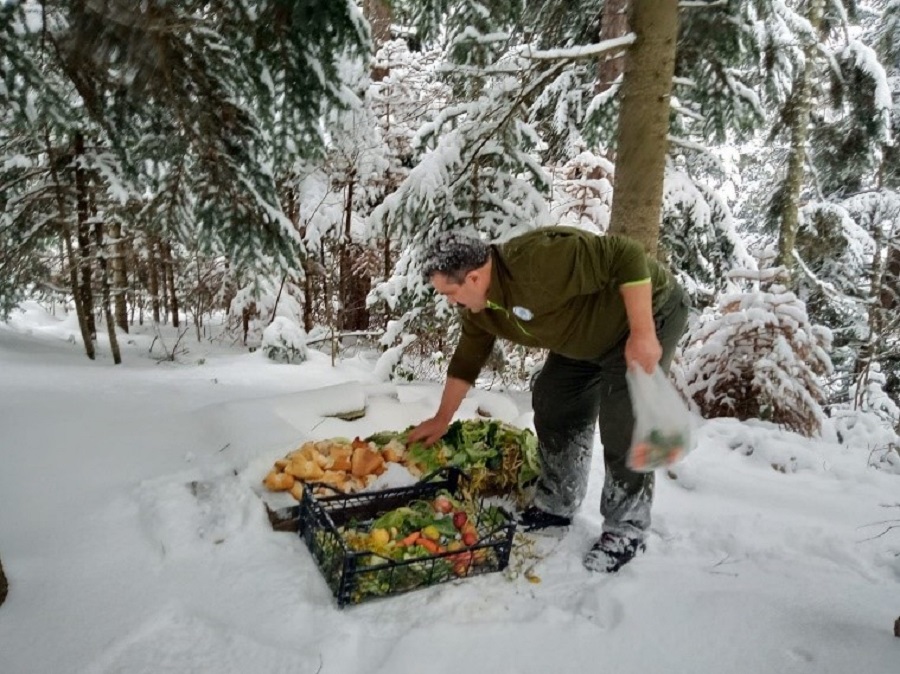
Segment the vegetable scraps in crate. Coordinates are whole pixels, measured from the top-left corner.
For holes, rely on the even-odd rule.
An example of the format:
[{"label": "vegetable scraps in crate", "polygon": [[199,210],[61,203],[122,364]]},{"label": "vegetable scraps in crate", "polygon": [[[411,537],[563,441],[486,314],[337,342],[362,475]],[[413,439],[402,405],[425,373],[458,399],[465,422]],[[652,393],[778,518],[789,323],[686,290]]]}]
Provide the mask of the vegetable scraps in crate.
[{"label": "vegetable scraps in crate", "polygon": [[[479,507],[473,501],[464,499],[456,490],[458,474],[450,480],[357,495],[340,495],[318,499],[306,494],[301,503],[301,533],[341,605],[398,593],[454,579],[502,569],[507,565],[515,523],[503,510],[495,506]],[[399,502],[406,504],[383,510]]]},{"label": "vegetable scraps in crate", "polygon": [[495,420],[476,419],[455,421],[440,441],[429,447],[421,443],[406,444],[408,431],[377,433],[363,440],[333,439],[306,443],[283,459],[279,459],[264,481],[265,486],[272,491],[290,491],[299,501],[304,483],[316,484],[315,491],[321,495],[330,489],[343,493],[355,493],[363,490],[385,471],[388,462],[403,465],[415,478],[445,467],[458,467],[470,477],[472,493],[484,495],[509,495],[521,497],[523,491],[539,474],[536,438],[532,432]]}]

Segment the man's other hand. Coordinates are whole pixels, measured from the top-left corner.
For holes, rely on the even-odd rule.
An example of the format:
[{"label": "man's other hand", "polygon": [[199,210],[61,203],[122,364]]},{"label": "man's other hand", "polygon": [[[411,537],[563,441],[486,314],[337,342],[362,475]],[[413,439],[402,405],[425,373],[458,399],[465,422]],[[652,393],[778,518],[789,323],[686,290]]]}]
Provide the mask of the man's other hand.
[{"label": "man's other hand", "polygon": [[447,431],[450,423],[437,417],[433,417],[418,425],[409,433],[408,438],[409,444],[420,441],[427,445],[431,445],[438,441]]}]

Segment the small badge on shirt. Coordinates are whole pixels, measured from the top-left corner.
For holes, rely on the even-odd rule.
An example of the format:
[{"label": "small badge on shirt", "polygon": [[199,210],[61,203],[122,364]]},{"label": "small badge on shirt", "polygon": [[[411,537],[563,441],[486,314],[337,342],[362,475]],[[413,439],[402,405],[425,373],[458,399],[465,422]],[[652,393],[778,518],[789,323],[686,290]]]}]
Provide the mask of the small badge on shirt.
[{"label": "small badge on shirt", "polygon": [[524,307],[520,306],[514,306],[512,309],[513,314],[520,319],[524,321],[530,321],[533,317],[533,313],[528,309]]}]

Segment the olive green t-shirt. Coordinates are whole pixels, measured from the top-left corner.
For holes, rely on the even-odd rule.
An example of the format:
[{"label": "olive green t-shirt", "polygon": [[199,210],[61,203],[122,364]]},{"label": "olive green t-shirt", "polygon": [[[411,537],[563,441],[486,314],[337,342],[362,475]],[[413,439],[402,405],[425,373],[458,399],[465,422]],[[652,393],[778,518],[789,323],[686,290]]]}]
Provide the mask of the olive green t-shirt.
[{"label": "olive green t-shirt", "polygon": [[628,333],[628,322],[620,287],[625,284],[651,279],[654,308],[658,308],[668,296],[673,282],[665,269],[646,255],[640,244],[626,237],[612,235],[600,236],[575,228],[558,226],[536,230],[491,247],[492,269],[487,308],[478,313],[462,309],[461,337],[448,368],[448,376],[473,383],[487,360],[497,336],[530,347],[545,348],[567,357],[585,360],[598,358],[615,345]]}]

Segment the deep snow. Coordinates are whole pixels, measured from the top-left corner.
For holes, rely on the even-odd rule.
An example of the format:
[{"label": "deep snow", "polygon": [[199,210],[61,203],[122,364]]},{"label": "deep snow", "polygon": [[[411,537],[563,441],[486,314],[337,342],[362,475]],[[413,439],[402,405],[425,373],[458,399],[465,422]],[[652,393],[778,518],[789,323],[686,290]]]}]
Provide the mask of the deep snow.
[{"label": "deep snow", "polygon": [[[895,674],[900,670],[900,641],[891,634],[900,610],[900,527],[900,475],[870,468],[868,449],[807,440],[764,424],[719,420],[700,424],[698,448],[668,476],[660,475],[648,552],[615,576],[592,575],[581,566],[581,555],[598,533],[602,460],[595,458],[588,497],[567,537],[519,536],[510,574],[492,574],[339,610],[299,538],[272,531],[266,518],[261,480],[275,459],[307,440],[405,427],[431,414],[441,393],[437,384],[379,384],[372,362],[360,356],[332,367],[328,357],[314,351],[303,365],[281,365],[235,348],[188,341],[178,363],[157,363],[148,356],[149,335],[123,336],[125,364],[115,367],[102,343],[98,362],[87,361],[80,346],[67,339],[78,327],[29,305],[0,332],[0,555],[11,585],[8,599],[0,609],[0,673],[9,674],[72,672],[110,673],[401,672],[673,672]],[[527,396],[476,391],[460,410],[465,417],[481,409],[520,426],[530,422]],[[366,404],[366,417],[350,423],[326,415]],[[533,584],[521,572],[527,569],[541,580]]]}]

